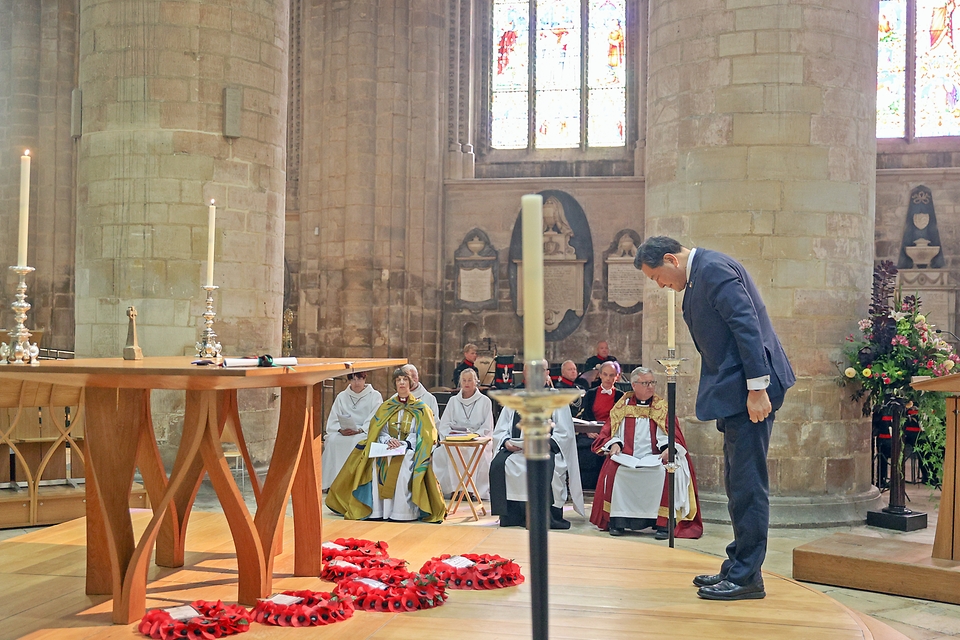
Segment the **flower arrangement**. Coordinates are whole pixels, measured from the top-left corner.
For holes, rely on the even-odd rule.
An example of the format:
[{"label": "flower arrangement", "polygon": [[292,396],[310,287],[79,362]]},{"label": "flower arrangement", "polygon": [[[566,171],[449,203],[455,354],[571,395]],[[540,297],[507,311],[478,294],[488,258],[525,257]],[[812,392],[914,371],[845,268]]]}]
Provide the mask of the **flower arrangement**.
[{"label": "flower arrangement", "polygon": [[143,617],[138,627],[140,633],[158,640],[168,640],[176,638],[218,638],[247,631],[250,625],[251,615],[242,605],[224,605],[221,601],[213,602],[199,600],[188,605],[194,610],[186,615],[197,613],[198,615],[183,619],[175,619],[169,610],[159,609],[148,611]]},{"label": "flower arrangement", "polygon": [[340,538],[326,542],[321,545],[321,557],[324,562],[329,562],[337,557],[354,563],[358,559],[368,557],[388,557],[387,549],[388,545],[383,541],[374,542],[366,539]]},{"label": "flower arrangement", "polygon": [[445,584],[432,574],[418,574],[398,569],[361,569],[358,573],[339,582],[334,593],[344,599],[352,596],[354,608],[368,611],[391,612],[412,611],[440,606],[447,598]]},{"label": "flower arrangement", "polygon": [[399,558],[372,556],[363,556],[341,557],[337,556],[324,563],[320,576],[323,580],[338,582],[345,578],[354,576],[362,569],[369,568],[406,570],[407,561]]},{"label": "flower arrangement", "polygon": [[320,626],[334,623],[352,617],[354,610],[353,604],[350,598],[341,598],[326,592],[303,591],[284,591],[281,598],[276,597],[259,600],[252,613],[253,619],[257,622],[270,625],[295,627]]},{"label": "flower arrangement", "polygon": [[868,317],[859,322],[859,336],[849,336],[845,353],[848,364],[841,379],[845,383],[856,382],[860,384],[851,396],[854,401],[862,401],[863,416],[868,416],[892,398],[901,398],[907,407],[917,406],[917,420],[924,432],[917,450],[930,469],[942,469],[942,448],[937,446],[943,435],[944,402],[942,393],[916,391],[910,385],[915,377],[938,377],[950,374],[960,359],[950,344],[940,338],[921,312],[921,300],[915,295],[902,296],[895,289],[896,266],[890,261],[883,261],[874,268],[872,299]]},{"label": "flower arrangement", "polygon": [[458,556],[444,554],[426,562],[420,573],[432,573],[445,582],[448,588],[459,589],[490,589],[507,587],[521,584],[525,580],[516,562],[497,555],[485,554],[462,554]]}]

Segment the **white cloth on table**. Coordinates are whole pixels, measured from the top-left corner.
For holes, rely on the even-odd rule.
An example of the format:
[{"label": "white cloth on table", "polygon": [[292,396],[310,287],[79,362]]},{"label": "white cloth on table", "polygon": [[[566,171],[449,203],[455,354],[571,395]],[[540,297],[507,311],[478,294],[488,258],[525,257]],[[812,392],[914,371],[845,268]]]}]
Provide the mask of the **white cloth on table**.
[{"label": "white cloth on table", "polygon": [[[322,455],[322,490],[328,489],[336,477],[351,452],[357,444],[365,440],[369,422],[383,401],[382,395],[368,383],[360,393],[355,393],[348,387],[335,398],[328,417]],[[364,433],[348,436],[338,433],[341,427],[339,415],[348,415]]]},{"label": "white cloth on table", "polygon": [[[491,400],[476,389],[471,397],[464,399],[462,390],[449,399],[438,425],[438,430],[441,440],[446,438],[454,430],[464,433],[475,433],[482,437],[492,437],[494,425]],[[445,496],[450,494],[457,488],[458,480],[456,470],[452,468],[449,453],[438,448],[433,457],[433,468]],[[482,455],[473,478],[480,498],[489,500],[489,470],[493,455],[493,447],[488,444]],[[461,451],[467,464],[475,450],[466,448]],[[450,451],[454,456],[460,464],[455,452]],[[446,444],[441,449],[447,449]]]},{"label": "white cloth on table", "polygon": [[[574,427],[569,405],[553,411],[552,418],[555,424],[551,438],[559,445],[560,453],[555,455],[554,475],[551,483],[554,499],[553,506],[560,508],[564,505],[569,495],[575,509],[581,516],[585,516],[583,497]],[[505,466],[507,500],[527,502],[526,460],[522,452],[517,452],[507,458]],[[493,443],[495,452],[502,448],[504,441],[511,438],[515,410],[505,407],[501,412],[494,430]]]}]

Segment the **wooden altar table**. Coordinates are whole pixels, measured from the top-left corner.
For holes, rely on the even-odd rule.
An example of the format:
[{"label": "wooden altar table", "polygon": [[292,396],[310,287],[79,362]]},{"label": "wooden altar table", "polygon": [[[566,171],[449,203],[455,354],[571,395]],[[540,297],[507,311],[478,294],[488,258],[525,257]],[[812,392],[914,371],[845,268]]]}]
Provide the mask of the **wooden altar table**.
[{"label": "wooden altar table", "polygon": [[[250,605],[271,593],[274,553],[280,541],[285,507],[292,496],[294,511],[294,575],[319,576],[321,569],[321,430],[318,417],[320,381],[353,372],[405,365],[406,359],[301,359],[296,367],[254,368],[225,368],[190,364],[195,357],[154,357],[136,361],[118,359],[83,359],[40,362],[37,366],[15,365],[0,366],[0,378],[83,388],[86,416],[86,530],[86,594],[113,596],[113,622],[124,624],[140,619],[145,611],[147,569],[155,542],[157,564],[172,567],[183,566],[185,536],[191,508],[204,473],[208,474],[223,508],[236,549],[238,566],[238,602]],[[250,515],[223,454],[219,437],[227,420],[238,421],[237,389],[281,388],[279,424],[272,459],[262,489],[255,483],[258,507],[255,516]],[[186,398],[183,432],[170,478],[165,475],[150,416],[150,391],[154,389],[185,390]],[[139,541],[135,541],[128,503],[136,467],[140,472],[153,507],[153,516]],[[234,432],[242,434],[237,422]]]}]

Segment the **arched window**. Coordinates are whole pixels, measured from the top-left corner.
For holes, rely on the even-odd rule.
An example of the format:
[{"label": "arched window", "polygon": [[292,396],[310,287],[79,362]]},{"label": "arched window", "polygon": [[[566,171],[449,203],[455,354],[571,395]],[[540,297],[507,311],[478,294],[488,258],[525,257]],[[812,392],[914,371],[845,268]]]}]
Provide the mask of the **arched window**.
[{"label": "arched window", "polygon": [[491,150],[523,150],[528,152],[551,149],[623,149],[631,143],[630,117],[634,110],[628,85],[632,80],[630,56],[635,55],[627,29],[627,0],[491,0],[489,22],[491,29],[486,67],[487,85],[485,148]]},{"label": "arched window", "polygon": [[877,137],[906,139],[960,136],[960,15],[957,11],[957,0],[879,0],[877,107]]}]

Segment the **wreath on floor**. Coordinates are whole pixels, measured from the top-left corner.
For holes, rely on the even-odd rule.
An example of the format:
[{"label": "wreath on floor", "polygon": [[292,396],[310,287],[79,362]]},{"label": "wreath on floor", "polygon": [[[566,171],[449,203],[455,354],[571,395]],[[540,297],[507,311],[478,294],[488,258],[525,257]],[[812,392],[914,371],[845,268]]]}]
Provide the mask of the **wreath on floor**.
[{"label": "wreath on floor", "polygon": [[365,611],[393,612],[412,611],[440,606],[447,598],[445,586],[436,576],[429,574],[417,574],[402,569],[376,568],[365,568],[339,582],[334,592],[345,599],[352,598],[354,607]]},{"label": "wreath on floor", "polygon": [[388,557],[387,550],[388,546],[386,542],[380,541],[375,542],[363,539],[345,538],[339,538],[333,541],[324,542],[321,546],[321,557],[324,562],[328,562],[336,558],[341,558],[356,564],[355,559],[371,557]]},{"label": "wreath on floor", "polygon": [[147,612],[141,620],[138,629],[144,635],[159,640],[167,640],[179,638],[200,638],[205,639],[218,638],[244,632],[249,629],[251,613],[241,605],[224,605],[221,601],[213,602],[198,600],[189,605],[198,615],[183,619],[175,619],[168,609],[157,609]]},{"label": "wreath on floor", "polygon": [[446,583],[447,588],[480,590],[501,588],[519,585],[524,581],[519,565],[513,561],[494,554],[463,554],[455,556],[444,554],[426,561],[420,572],[433,574]]},{"label": "wreath on floor", "polygon": [[290,590],[266,599],[259,600],[252,613],[253,620],[259,623],[276,626],[297,627],[322,626],[345,620],[353,615],[354,607],[351,598],[342,598],[327,592],[317,592],[306,590]]},{"label": "wreath on floor", "polygon": [[321,579],[333,582],[338,582],[346,578],[355,576],[361,569],[375,569],[406,570],[408,561],[398,558],[367,556],[345,558],[335,557],[324,564],[320,575]]}]

